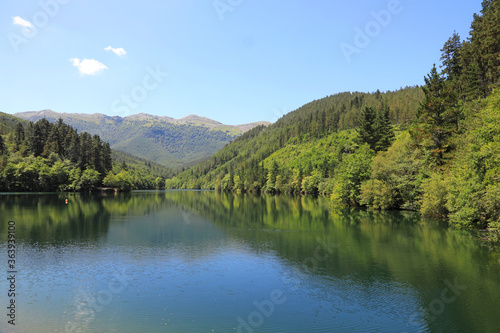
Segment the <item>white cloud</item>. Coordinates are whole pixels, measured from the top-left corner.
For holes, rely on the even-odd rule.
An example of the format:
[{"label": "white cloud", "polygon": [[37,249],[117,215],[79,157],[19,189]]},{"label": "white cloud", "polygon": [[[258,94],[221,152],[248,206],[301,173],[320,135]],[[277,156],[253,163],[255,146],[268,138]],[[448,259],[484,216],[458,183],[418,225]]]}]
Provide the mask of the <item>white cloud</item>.
[{"label": "white cloud", "polygon": [[27,29],[29,30],[27,31],[31,31],[34,27],[32,23],[18,16],[17,16],[13,18],[13,24],[18,25]]},{"label": "white cloud", "polygon": [[82,75],[96,75],[100,73],[104,70],[108,69],[109,68],[100,62],[94,59],[85,59],[81,60],[77,58],[71,58],[70,61],[72,62],[73,66],[77,67],[79,71]]},{"label": "white cloud", "polygon": [[116,55],[121,57],[126,55],[128,53],[122,48],[114,48],[110,46],[109,46],[104,49],[104,50],[109,51],[111,51],[116,54]]}]

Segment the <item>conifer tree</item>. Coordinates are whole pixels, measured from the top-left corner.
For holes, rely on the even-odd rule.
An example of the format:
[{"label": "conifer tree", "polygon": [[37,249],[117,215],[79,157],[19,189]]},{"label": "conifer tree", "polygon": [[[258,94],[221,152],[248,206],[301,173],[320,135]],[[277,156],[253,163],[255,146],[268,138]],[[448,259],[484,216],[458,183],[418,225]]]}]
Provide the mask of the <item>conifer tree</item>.
[{"label": "conifer tree", "polygon": [[[102,144],[102,153],[101,160],[104,168],[106,172],[108,172],[112,170],[112,164],[111,149],[109,143],[106,142]],[[151,164],[147,161],[147,165],[151,168]]]},{"label": "conifer tree", "polygon": [[377,115],[376,122],[376,138],[377,140],[376,144],[375,151],[384,151],[388,149],[391,145],[395,138],[394,132],[390,118],[390,109],[386,106],[382,106],[382,108]]},{"label": "conifer tree", "polygon": [[70,161],[75,165],[79,163],[81,150],[80,149],[80,140],[79,136],[76,131],[72,131],[71,138],[69,148],[69,153],[68,153]]},{"label": "conifer tree", "polygon": [[362,112],[358,129],[359,137],[361,142],[369,145],[371,149],[376,150],[377,144],[378,139],[376,131],[376,113],[372,107],[366,107]]},{"label": "conifer tree", "polygon": [[442,72],[448,79],[453,80],[459,77],[461,73],[461,65],[459,59],[459,51],[461,47],[461,42],[460,37],[455,31],[452,37],[450,37],[441,50],[442,54],[441,58],[443,71]]},{"label": "conifer tree", "polygon": [[42,129],[39,122],[38,122],[34,124],[31,123],[28,129],[27,142],[29,151],[36,157],[41,155],[43,151],[45,141],[43,136]]},{"label": "conifer tree", "polygon": [[15,150],[19,150],[25,139],[25,133],[23,125],[20,123],[19,122],[16,126],[14,134],[14,136]]},{"label": "conifer tree", "polygon": [[435,65],[425,79],[426,84],[423,88],[425,94],[425,98],[419,110],[416,123],[412,131],[412,135],[418,145],[430,151],[436,165],[441,165],[444,161],[444,153],[448,152],[451,148],[450,136],[458,124],[458,110],[456,104],[456,99],[453,92],[443,76],[438,73]]}]

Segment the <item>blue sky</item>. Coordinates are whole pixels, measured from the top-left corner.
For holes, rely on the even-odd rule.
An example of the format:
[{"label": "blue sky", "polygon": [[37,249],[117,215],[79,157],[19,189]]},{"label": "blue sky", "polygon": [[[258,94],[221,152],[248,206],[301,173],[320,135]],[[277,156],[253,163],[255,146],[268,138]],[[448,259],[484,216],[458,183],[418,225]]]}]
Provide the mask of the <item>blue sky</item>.
[{"label": "blue sky", "polygon": [[97,113],[125,116],[142,112],[179,118],[192,114],[208,117],[227,124],[239,124],[257,121],[274,121],[280,116],[313,100],[344,91],[360,91],[367,92],[393,90],[409,85],[423,84],[423,77],[439,59],[442,46],[455,30],[465,39],[468,35],[473,14],[481,10],[481,0],[375,0],[371,1],[241,0],[151,0],[144,1],[108,0],[1,0],[0,8],[0,111],[10,113],[50,109],[59,112]]}]

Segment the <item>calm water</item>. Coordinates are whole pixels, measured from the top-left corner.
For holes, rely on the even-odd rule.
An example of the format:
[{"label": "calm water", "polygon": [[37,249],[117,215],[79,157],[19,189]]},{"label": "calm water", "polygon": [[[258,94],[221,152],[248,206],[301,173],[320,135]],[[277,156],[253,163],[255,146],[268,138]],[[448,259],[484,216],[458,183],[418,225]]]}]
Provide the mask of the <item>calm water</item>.
[{"label": "calm water", "polygon": [[[65,194],[32,194],[0,195],[0,274],[1,332],[330,332],[500,332],[500,251],[494,246],[481,241],[466,232],[448,229],[436,222],[422,221],[413,213],[381,213],[361,211],[330,212],[324,199],[218,194],[213,192],[168,191],[164,192],[138,192],[110,197],[69,195],[69,204],[64,204]],[[7,314],[9,282],[7,278],[7,233],[9,220],[16,221],[16,326],[9,325]]]}]

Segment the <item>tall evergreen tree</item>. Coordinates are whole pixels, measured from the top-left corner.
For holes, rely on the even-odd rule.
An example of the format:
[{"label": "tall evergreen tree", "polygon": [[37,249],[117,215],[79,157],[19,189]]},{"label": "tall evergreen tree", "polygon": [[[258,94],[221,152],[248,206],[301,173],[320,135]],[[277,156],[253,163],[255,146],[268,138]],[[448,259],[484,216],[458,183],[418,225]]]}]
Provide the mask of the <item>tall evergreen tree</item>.
[{"label": "tall evergreen tree", "polygon": [[418,119],[412,131],[412,135],[418,145],[430,151],[434,158],[434,162],[439,165],[444,162],[444,153],[450,151],[451,147],[450,137],[453,131],[457,127],[459,113],[456,104],[456,99],[453,92],[443,76],[438,73],[435,65],[425,79],[426,84],[423,88],[425,94],[425,98],[418,113]]},{"label": "tall evergreen tree", "polygon": [[376,126],[376,115],[375,110],[371,107],[367,107],[362,111],[358,130],[359,135],[361,143],[367,143],[371,149],[376,150],[378,138]]},{"label": "tall evergreen tree", "polygon": [[485,93],[483,97],[491,93],[492,89],[499,84],[500,74],[500,1],[496,0],[485,0],[482,4],[481,15],[474,15],[474,20],[471,26],[471,35],[470,40],[474,49],[478,52],[478,64],[480,69],[483,87]]},{"label": "tall evergreen tree", "polygon": [[34,124],[30,123],[30,125],[28,128],[27,142],[30,153],[34,154],[35,157],[40,156],[43,152],[44,145],[45,141],[45,139],[43,135],[42,129],[39,122],[38,122]]},{"label": "tall evergreen tree", "polygon": [[479,98],[485,97],[487,94],[484,83],[480,61],[480,57],[478,49],[474,47],[470,41],[468,41],[463,43],[459,52],[459,65],[461,69],[461,75],[458,81],[461,83],[461,93],[460,98],[464,100],[469,101]]},{"label": "tall evergreen tree", "polygon": [[390,117],[390,110],[388,106],[383,106],[377,115],[376,122],[376,140],[377,140],[376,144],[375,151],[384,151],[388,149],[391,145],[395,138],[394,132]]},{"label": "tall evergreen tree", "polygon": [[443,70],[442,74],[443,73],[448,79],[453,80],[459,77],[461,73],[461,65],[459,59],[459,51],[461,47],[461,42],[460,37],[455,31],[452,37],[446,42],[441,50],[442,54],[441,58]]},{"label": "tall evergreen tree", "polygon": [[99,136],[95,135],[92,138],[91,147],[90,162],[90,166],[97,171],[102,174],[104,174],[105,170],[101,157],[102,148],[102,144],[100,139]]},{"label": "tall evergreen tree", "polygon": [[[111,149],[109,143],[105,142],[102,145],[102,153],[101,160],[105,171],[108,172],[112,170],[112,164]],[[151,165],[150,162],[147,162],[147,164],[151,169]]]},{"label": "tall evergreen tree", "polygon": [[80,140],[78,133],[77,135],[77,131],[73,131],[71,137],[69,148],[68,156],[72,164],[78,165],[81,157]]},{"label": "tall evergreen tree", "polygon": [[25,131],[23,125],[20,123],[19,122],[16,126],[14,133],[14,136],[15,150],[19,150],[25,139]]},{"label": "tall evergreen tree", "polygon": [[58,127],[56,126],[52,126],[52,128],[48,137],[45,143],[42,155],[43,157],[47,157],[53,152],[58,154],[58,156],[62,157],[64,148],[61,141],[60,140]]},{"label": "tall evergreen tree", "polygon": [[85,132],[81,134],[80,139],[80,157],[81,155],[80,163],[80,167],[83,169],[88,168],[86,167],[92,166],[92,138],[90,134],[86,132]]}]

